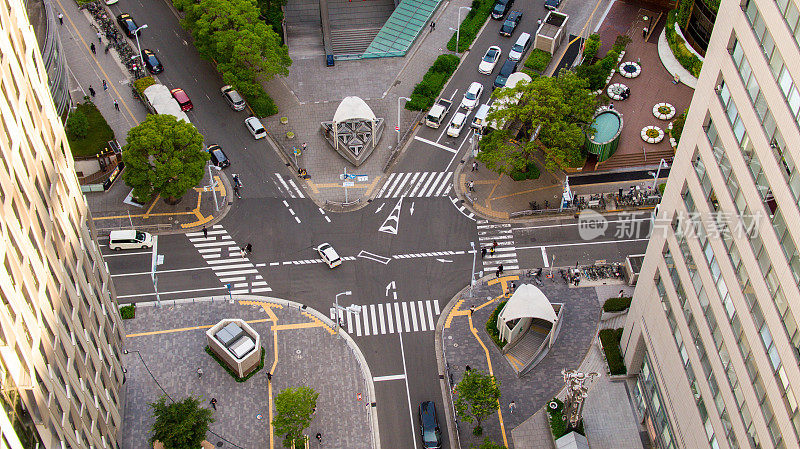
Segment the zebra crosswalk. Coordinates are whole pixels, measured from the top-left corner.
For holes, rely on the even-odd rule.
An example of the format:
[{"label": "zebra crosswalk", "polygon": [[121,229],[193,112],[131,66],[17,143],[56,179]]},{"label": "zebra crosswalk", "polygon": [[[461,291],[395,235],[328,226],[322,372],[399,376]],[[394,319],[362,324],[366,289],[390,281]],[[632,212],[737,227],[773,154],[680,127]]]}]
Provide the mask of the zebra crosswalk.
[{"label": "zebra crosswalk", "polygon": [[298,187],[293,178],[289,176],[285,177],[286,179],[279,173],[274,173],[275,178],[273,181],[277,189],[282,193],[287,195],[291,198],[305,198],[302,189]]},{"label": "zebra crosswalk", "polygon": [[[357,314],[353,312],[338,310],[338,319],[341,327],[351,335],[366,336],[406,332],[431,331],[435,330],[436,316],[440,315],[439,300],[419,300],[365,305],[360,306],[361,312]],[[330,319],[337,321],[337,309],[330,308]]]},{"label": "zebra crosswalk", "polygon": [[453,172],[401,172],[399,173],[391,173],[381,189],[375,198],[421,197],[432,197],[447,196],[453,187],[452,180]]},{"label": "zebra crosswalk", "polygon": [[223,284],[232,283],[231,294],[246,294],[273,291],[241,249],[243,245],[238,245],[221,225],[214,225],[208,232],[208,237],[204,236],[203,232],[193,232],[185,234],[189,240],[198,251],[206,262],[210,265],[214,273]]},{"label": "zebra crosswalk", "polygon": [[[487,254],[481,261],[484,268],[484,274],[494,271],[502,264],[504,269],[518,269],[519,265],[512,227],[507,223],[491,223],[486,220],[477,220],[477,224],[478,238],[480,246],[487,249]],[[492,254],[492,249],[496,241],[497,244]]]}]

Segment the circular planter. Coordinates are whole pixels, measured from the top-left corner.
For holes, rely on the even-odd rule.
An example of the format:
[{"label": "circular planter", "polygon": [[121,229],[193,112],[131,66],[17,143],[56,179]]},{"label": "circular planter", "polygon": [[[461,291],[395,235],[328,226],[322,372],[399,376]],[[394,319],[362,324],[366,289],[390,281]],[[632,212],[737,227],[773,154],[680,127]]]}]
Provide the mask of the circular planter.
[{"label": "circular planter", "polygon": [[287,118],[289,117],[281,117],[280,119],[280,123],[285,125],[288,124],[289,119]]},{"label": "circular planter", "polygon": [[641,68],[640,64],[632,61],[626,61],[619,66],[619,73],[623,76],[627,78],[633,78],[638,77],[641,73]]},{"label": "circular planter", "polygon": [[620,83],[616,83],[611,85],[607,89],[607,93],[610,98],[617,101],[621,101],[627,98],[630,93],[630,89],[624,84]]},{"label": "circular planter", "polygon": [[654,105],[652,112],[655,117],[661,120],[668,120],[672,119],[675,115],[676,111],[675,107],[668,103],[662,102]]},{"label": "circular planter", "polygon": [[288,139],[294,139],[295,135],[293,132],[290,131],[286,133],[287,140]]},{"label": "circular planter", "polygon": [[663,130],[657,126],[651,125],[643,128],[640,135],[643,140],[648,143],[654,144],[658,143],[662,141],[665,135]]}]

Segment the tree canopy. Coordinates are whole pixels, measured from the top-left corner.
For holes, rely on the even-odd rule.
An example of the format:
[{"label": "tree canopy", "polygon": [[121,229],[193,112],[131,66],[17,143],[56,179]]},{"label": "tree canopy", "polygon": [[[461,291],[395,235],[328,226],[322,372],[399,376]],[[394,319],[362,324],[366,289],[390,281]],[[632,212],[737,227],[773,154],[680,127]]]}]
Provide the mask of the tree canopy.
[{"label": "tree canopy", "polygon": [[316,406],[316,402],[319,395],[315,390],[309,387],[301,386],[302,387],[289,388],[285,389],[275,396],[274,400],[276,413],[272,423],[276,434],[285,436],[283,442],[284,447],[291,448],[294,442],[299,440],[302,436],[304,430],[310,425],[312,418],[312,414]]},{"label": "tree canopy", "polygon": [[[582,151],[585,139],[584,132],[590,126],[597,103],[597,98],[588,90],[586,81],[576,76],[573,72],[562,70],[557,78],[537,77],[528,83],[520,82],[514,88],[498,89],[493,93],[493,97],[506,103],[503,107],[492,111],[486,119],[511,126],[516,124],[528,128],[533,132],[538,129],[537,138],[545,155],[546,168],[551,171],[559,168],[578,165],[583,159]],[[535,142],[520,144],[517,151],[512,151],[508,144],[501,143],[501,138],[514,136],[501,134],[495,138],[481,141],[481,151],[490,153],[485,158],[494,161],[495,166],[505,171],[508,167],[519,167],[537,148]]]},{"label": "tree canopy", "polygon": [[212,416],[212,411],[200,406],[200,398],[190,396],[179,402],[167,404],[167,396],[162,396],[157,402],[149,404],[152,409],[155,421],[152,427],[152,435],[150,439],[151,446],[154,441],[160,441],[166,449],[197,449],[205,439],[210,424],[215,421]]},{"label": "tree canopy", "polygon": [[122,176],[127,185],[134,189],[133,196],[141,201],[148,201],[159,193],[169,203],[175,203],[191,188],[203,178],[205,164],[209,157],[203,148],[203,138],[194,126],[167,114],[148,115],[144,122],[128,131],[127,142],[123,149],[123,160],[126,166]]},{"label": "tree canopy", "polygon": [[462,380],[458,383],[456,388],[457,394],[455,405],[458,415],[468,422],[472,423],[474,419],[476,427],[480,427],[482,420],[497,411],[499,406],[500,390],[499,391],[500,382],[493,376],[488,375],[478,370],[473,369],[466,372]]}]

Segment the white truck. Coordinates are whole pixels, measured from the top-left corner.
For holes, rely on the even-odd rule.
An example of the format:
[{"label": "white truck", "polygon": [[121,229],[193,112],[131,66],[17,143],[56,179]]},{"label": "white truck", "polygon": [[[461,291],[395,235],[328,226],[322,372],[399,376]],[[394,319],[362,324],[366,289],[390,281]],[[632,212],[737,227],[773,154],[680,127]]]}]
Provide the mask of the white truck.
[{"label": "white truck", "polygon": [[177,101],[173,97],[170,91],[166,86],[159,84],[153,84],[146,88],[143,93],[145,102],[151,111],[156,114],[168,114],[174,116],[176,119],[185,121],[187,123],[191,123],[188,117],[182,109]]},{"label": "white truck", "polygon": [[435,128],[439,128],[450,109],[452,105],[452,101],[444,98],[439,98],[427,115],[425,119],[425,123],[428,127]]}]

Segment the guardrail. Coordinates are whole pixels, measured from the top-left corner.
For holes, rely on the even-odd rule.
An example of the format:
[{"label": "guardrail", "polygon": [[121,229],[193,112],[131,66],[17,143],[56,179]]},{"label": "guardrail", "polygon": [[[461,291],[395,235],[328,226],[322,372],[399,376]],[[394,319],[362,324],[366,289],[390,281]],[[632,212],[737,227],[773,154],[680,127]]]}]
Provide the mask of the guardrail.
[{"label": "guardrail", "polygon": [[123,230],[130,229],[134,227],[138,230],[145,230],[143,231],[152,230],[159,231],[163,230],[172,229],[174,225],[166,223],[160,223],[158,224],[146,224],[131,226],[130,224],[126,225],[105,227],[95,227],[96,231],[101,234],[110,232],[116,230]]},{"label": "guardrail", "polygon": [[382,170],[385,174],[389,167],[394,161],[399,154],[404,145],[416,128],[421,122],[422,117],[426,111],[419,111],[412,122],[415,126],[412,126],[402,135],[399,143],[393,150],[384,166]]},{"label": "guardrail", "polygon": [[357,205],[357,204],[361,203],[361,198],[357,199],[357,200],[349,202],[340,202],[328,200],[325,200],[325,202],[326,206],[331,206],[345,208]]},{"label": "guardrail", "polygon": [[579,211],[579,208],[575,207],[569,207],[571,208],[557,209],[550,209],[524,210],[510,213],[509,216],[511,218],[516,218],[526,216],[551,215],[564,215],[573,214]]}]

